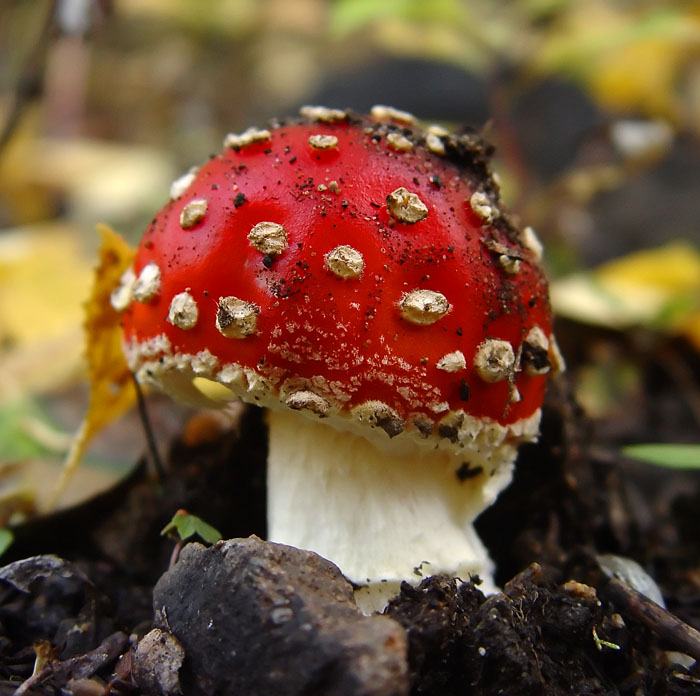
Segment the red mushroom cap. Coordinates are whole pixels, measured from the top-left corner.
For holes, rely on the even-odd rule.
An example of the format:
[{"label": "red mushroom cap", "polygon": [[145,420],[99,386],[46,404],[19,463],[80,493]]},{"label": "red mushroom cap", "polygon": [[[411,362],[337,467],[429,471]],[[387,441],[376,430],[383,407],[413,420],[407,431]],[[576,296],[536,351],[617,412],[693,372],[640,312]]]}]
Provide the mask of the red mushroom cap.
[{"label": "red mushroom cap", "polygon": [[372,428],[384,439],[420,441],[458,450],[476,440],[494,444],[535,438],[547,373],[554,358],[548,292],[532,230],[520,232],[503,209],[487,163],[488,147],[473,133],[452,136],[437,128],[422,131],[404,114],[382,106],[367,120],[341,111],[313,107],[302,110],[303,119],[227,137],[224,151],[174,183],[171,200],[153,220],[143,238],[132,272],[127,273],[113,300],[124,312],[124,332],[130,364],[139,379],[187,395],[194,375],[218,381],[247,400],[278,408],[288,407],[364,434]]}]

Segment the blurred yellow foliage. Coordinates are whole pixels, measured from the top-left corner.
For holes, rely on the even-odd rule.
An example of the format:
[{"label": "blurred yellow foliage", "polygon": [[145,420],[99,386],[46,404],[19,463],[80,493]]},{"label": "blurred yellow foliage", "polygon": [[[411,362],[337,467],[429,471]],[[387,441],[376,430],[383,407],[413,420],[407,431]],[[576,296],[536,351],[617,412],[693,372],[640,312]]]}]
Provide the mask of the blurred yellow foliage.
[{"label": "blurred yellow foliage", "polygon": [[683,108],[678,91],[682,70],[700,58],[700,13],[690,5],[686,7],[669,5],[643,8],[610,3],[605,0],[587,0],[569,4],[568,8],[550,28],[535,56],[534,65],[541,72],[571,74],[585,83],[601,106],[679,119]]},{"label": "blurred yellow foliage", "polygon": [[681,242],[674,242],[658,248],[640,251],[607,263],[589,272],[577,273],[553,282],[551,289],[552,299],[556,313],[586,323],[622,329],[637,325],[685,335],[700,349],[700,251],[692,245]]},{"label": "blurred yellow foliage", "polygon": [[81,303],[87,294],[90,283],[90,265],[78,241],[74,228],[68,224],[48,223],[5,231],[0,238],[0,356],[3,362],[3,373],[0,382],[0,404],[34,391],[49,389],[75,375],[80,366],[80,343]]},{"label": "blurred yellow foliage", "polygon": [[175,25],[183,26],[190,30],[199,30],[208,34],[215,32],[225,34],[232,38],[243,35],[253,30],[261,18],[262,11],[267,3],[256,0],[220,0],[206,4],[206,9],[199,3],[194,3],[189,0],[118,0],[119,11],[127,16],[160,22],[171,22]]},{"label": "blurred yellow foliage", "polygon": [[55,492],[53,503],[58,499],[78,466],[91,439],[103,428],[120,415],[136,401],[135,388],[122,350],[120,320],[122,316],[111,306],[110,295],[119,283],[120,277],[133,260],[136,252],[117,233],[102,224],[99,228],[102,241],[99,256],[99,264],[95,271],[92,291],[85,307],[85,342],[90,388],[90,402],[88,412],[85,416],[66,459],[62,475]]},{"label": "blurred yellow foliage", "polygon": [[381,3],[370,0],[337,0],[332,6],[330,17],[331,35],[336,37],[357,36],[364,30],[363,40],[371,39],[390,52],[449,62],[480,73],[489,72],[505,61],[520,68],[524,75],[572,77],[582,83],[602,107],[668,118],[694,124],[700,116],[687,82],[697,73],[700,60],[700,11],[697,3],[680,1],[660,3],[601,0],[513,0],[509,2],[445,0],[427,3],[416,0],[391,0]]},{"label": "blurred yellow foliage", "polygon": [[7,231],[0,238],[0,341],[6,345],[25,346],[59,336],[69,327],[80,323],[81,313],[80,304],[89,289],[90,266],[80,246],[73,227],[69,225],[50,224]]},{"label": "blurred yellow foliage", "polygon": [[[177,172],[168,153],[153,147],[77,137],[43,137],[41,133],[38,110],[32,110],[16,132],[0,158],[0,209],[17,227],[55,218],[67,210],[73,220],[88,221],[91,229],[95,220],[107,219],[127,225],[152,211],[160,202]],[[72,229],[73,235],[77,238],[82,230]]]}]

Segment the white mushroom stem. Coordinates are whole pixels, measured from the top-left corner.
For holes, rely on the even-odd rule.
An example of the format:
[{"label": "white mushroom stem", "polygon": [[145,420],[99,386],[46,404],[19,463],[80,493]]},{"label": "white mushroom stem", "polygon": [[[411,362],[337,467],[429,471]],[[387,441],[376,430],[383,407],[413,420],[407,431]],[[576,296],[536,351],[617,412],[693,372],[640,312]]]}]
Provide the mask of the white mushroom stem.
[{"label": "white mushroom stem", "polygon": [[350,581],[357,585],[356,599],[363,612],[382,611],[390,597],[398,593],[401,580],[416,584],[425,576],[441,573],[468,580],[470,574],[478,574],[484,582],[482,590],[493,592],[493,565],[472,524],[476,516],[493,501],[511,478],[512,462],[503,463],[490,475],[486,474],[460,481],[455,472],[465,459],[441,450],[406,454],[385,453],[363,438],[287,411],[273,410],[268,412],[269,434],[268,477],[268,533],[270,540],[313,551],[335,563]]}]

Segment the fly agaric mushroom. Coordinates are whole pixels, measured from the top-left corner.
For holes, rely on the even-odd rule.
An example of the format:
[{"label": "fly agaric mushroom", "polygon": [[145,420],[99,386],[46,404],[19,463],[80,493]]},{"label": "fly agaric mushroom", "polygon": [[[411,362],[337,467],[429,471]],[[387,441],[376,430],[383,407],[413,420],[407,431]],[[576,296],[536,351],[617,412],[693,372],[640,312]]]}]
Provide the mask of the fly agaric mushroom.
[{"label": "fly agaric mushroom", "polygon": [[541,250],[531,229],[521,232],[500,205],[498,188],[488,166],[489,149],[474,133],[451,135],[439,127],[421,131],[410,114],[378,106],[368,118],[333,109],[304,107],[298,120],[226,137],[224,151],[174,183],[170,200],[147,229],[134,263],[113,295],[113,304],[122,311],[126,354],[137,379],[190,403],[210,402],[202,383],[217,382],[229,397],[268,407],[268,511],[270,539],[316,552],[336,563],[357,588],[358,604],[366,611],[383,607],[403,580],[418,582],[421,574],[479,575],[491,589],[492,564],[471,523],[509,482],[518,444],[536,439],[547,372],[561,363],[552,335],[547,285],[538,263]]}]

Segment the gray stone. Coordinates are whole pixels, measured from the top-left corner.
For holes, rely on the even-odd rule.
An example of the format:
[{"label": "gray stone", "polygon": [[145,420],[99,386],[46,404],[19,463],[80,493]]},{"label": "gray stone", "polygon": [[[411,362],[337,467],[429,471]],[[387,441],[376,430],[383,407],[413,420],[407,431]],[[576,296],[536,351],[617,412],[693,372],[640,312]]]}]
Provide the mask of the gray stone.
[{"label": "gray stone", "polygon": [[184,548],[176,565],[162,576],[154,589],[155,626],[174,634],[185,650],[185,661],[180,674],[184,694],[306,696],[405,696],[408,692],[405,632],[397,622],[385,616],[364,617],[355,606],[352,587],[333,564],[313,553],[251,537],[221,542],[210,548],[191,543]]}]

